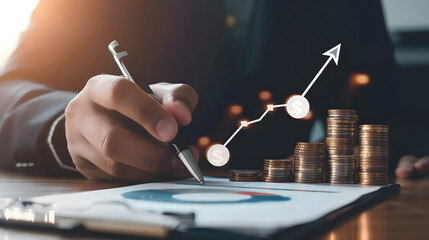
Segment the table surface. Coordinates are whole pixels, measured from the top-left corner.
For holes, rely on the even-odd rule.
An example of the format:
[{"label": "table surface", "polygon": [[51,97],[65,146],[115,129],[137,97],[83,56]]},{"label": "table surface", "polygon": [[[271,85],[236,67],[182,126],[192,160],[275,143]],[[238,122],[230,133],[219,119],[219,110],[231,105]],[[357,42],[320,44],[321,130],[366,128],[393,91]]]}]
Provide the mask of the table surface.
[{"label": "table surface", "polygon": [[[318,238],[319,240],[356,239],[368,240],[371,239],[429,239],[429,178],[415,180],[399,180],[395,181],[401,185],[401,192],[374,206],[358,214],[353,216],[338,224],[332,229],[327,231]],[[30,197],[42,195],[75,192],[109,188],[123,186],[124,184],[119,183],[90,181],[83,179],[45,178],[16,174],[3,173],[0,172],[0,198],[5,197]],[[93,237],[79,236],[69,236],[52,233],[35,232],[27,230],[0,228],[0,240],[25,239],[32,239],[36,240],[41,239],[49,240],[58,239],[98,239]]]}]

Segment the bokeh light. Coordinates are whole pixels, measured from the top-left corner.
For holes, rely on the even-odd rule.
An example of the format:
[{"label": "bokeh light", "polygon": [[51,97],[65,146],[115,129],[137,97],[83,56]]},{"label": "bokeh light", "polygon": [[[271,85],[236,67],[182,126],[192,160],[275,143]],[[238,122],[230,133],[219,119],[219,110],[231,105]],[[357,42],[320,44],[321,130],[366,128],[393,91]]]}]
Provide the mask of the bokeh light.
[{"label": "bokeh light", "polygon": [[231,28],[235,26],[236,24],[236,18],[232,15],[228,15],[225,20],[225,22],[227,26],[227,27]]},{"label": "bokeh light", "polygon": [[368,85],[370,82],[370,76],[368,74],[364,73],[354,73],[350,78],[350,82],[351,86],[357,87],[362,86]]},{"label": "bokeh light", "polygon": [[208,146],[211,142],[210,138],[206,137],[207,136],[203,136],[199,138],[197,142],[200,147],[204,147]]},{"label": "bokeh light", "polygon": [[272,93],[271,92],[267,90],[262,90],[264,91],[259,92],[258,97],[259,95],[259,99],[263,101],[267,101],[271,100],[272,96]]},{"label": "bokeh light", "polygon": [[241,106],[237,104],[233,105],[232,104],[229,108],[229,111],[230,115],[236,116],[241,114],[243,111],[243,110],[242,106]]}]

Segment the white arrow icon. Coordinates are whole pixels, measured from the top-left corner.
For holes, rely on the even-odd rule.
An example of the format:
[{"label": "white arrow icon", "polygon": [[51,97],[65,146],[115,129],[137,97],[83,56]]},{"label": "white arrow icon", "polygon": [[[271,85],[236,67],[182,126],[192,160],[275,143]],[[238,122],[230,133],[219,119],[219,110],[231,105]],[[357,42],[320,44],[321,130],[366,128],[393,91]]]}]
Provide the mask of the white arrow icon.
[{"label": "white arrow icon", "polygon": [[341,43],[329,50],[322,54],[329,57],[329,58],[322,67],[305,90],[301,96],[304,97],[306,94],[310,89],[327,66],[331,60],[332,58],[337,66],[338,65],[340,49],[341,47]]}]

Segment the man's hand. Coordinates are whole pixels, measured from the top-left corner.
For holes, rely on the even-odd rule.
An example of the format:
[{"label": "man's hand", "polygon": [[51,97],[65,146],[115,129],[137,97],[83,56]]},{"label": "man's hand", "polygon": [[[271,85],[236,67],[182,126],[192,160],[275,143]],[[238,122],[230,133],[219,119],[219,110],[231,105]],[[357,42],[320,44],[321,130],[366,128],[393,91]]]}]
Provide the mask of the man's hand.
[{"label": "man's hand", "polygon": [[[160,103],[144,92],[133,82],[122,77],[109,75],[99,75],[90,79],[84,88],[68,105],[66,109],[65,125],[68,148],[74,163],[79,171],[89,179],[114,179],[145,181],[152,181],[166,178],[176,173],[183,173],[186,169],[183,164],[166,143],[170,141],[177,135],[178,125],[188,125],[191,121],[191,114],[197,105],[198,99],[196,91],[187,85],[162,83],[151,85],[152,90],[157,96]],[[191,146],[192,151],[196,159],[198,159],[198,151]]]},{"label": "man's hand", "polygon": [[416,157],[411,155],[405,155],[399,160],[397,168],[395,171],[397,177],[400,178],[404,178],[419,177],[427,175],[429,172],[429,155],[419,159],[419,158]]}]

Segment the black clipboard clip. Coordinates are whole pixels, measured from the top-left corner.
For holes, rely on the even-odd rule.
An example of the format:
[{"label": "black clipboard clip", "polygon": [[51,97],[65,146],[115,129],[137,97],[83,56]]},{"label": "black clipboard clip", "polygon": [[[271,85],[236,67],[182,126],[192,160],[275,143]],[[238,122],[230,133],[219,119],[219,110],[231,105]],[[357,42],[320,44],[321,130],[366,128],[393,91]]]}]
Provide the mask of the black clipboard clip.
[{"label": "black clipboard clip", "polygon": [[[125,202],[119,201],[109,201],[95,202],[88,207],[80,208],[65,208],[59,207],[52,203],[39,203],[31,200],[21,199],[9,199],[0,201],[0,225],[5,226],[33,229],[63,231],[67,232],[76,230],[94,233],[147,237],[164,238],[168,236],[171,231],[185,231],[190,227],[194,226],[195,213],[162,212],[143,210],[133,208]],[[109,209],[110,214],[105,211]]]}]

